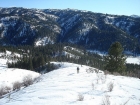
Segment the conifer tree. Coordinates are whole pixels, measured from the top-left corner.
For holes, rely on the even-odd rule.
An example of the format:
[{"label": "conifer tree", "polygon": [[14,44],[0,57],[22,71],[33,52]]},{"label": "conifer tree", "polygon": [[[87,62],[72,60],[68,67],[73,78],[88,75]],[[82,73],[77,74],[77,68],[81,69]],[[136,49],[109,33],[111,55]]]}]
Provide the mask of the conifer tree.
[{"label": "conifer tree", "polygon": [[109,49],[108,54],[109,55],[105,57],[106,65],[105,66],[105,70],[107,70],[111,72],[111,73],[116,72],[123,73],[124,72],[126,68],[125,61],[126,59],[122,53],[123,53],[123,49],[122,45],[118,42],[114,42],[116,43],[113,43]]},{"label": "conifer tree", "polygon": [[32,70],[33,70],[33,68],[32,59],[30,57],[29,62],[29,69]]},{"label": "conifer tree", "polygon": [[41,66],[45,65],[45,61],[43,55],[41,55],[40,58],[40,66]]}]

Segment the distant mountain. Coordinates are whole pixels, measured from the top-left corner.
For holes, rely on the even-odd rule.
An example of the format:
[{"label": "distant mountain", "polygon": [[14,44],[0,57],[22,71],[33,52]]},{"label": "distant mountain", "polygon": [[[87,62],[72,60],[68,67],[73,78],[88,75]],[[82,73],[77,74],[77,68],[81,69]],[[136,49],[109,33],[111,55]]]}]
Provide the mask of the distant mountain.
[{"label": "distant mountain", "polygon": [[18,8],[14,7],[12,8],[0,8],[0,44],[3,45],[34,45],[34,46],[50,44],[57,43],[71,43],[81,45],[85,47],[85,48],[103,51],[107,51],[109,47],[113,42],[117,41],[121,42],[125,50],[128,51],[135,53],[140,53],[140,18],[135,18],[131,16],[102,14],[103,13],[94,13],[89,11],[85,11],[69,9],[60,10],[58,9],[34,9]]},{"label": "distant mountain", "polygon": [[136,18],[140,18],[140,16],[136,15],[131,15],[131,17]]}]

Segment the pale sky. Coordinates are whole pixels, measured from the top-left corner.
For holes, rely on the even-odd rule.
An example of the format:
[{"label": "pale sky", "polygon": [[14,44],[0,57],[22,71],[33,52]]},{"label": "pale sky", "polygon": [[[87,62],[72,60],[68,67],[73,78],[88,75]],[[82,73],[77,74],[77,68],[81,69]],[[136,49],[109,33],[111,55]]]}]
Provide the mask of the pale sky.
[{"label": "pale sky", "polygon": [[29,8],[46,9],[64,9],[69,8],[74,9],[85,10],[94,12],[105,13],[119,15],[134,15],[132,14],[139,15],[140,17],[140,0],[0,0],[0,7],[20,7]]}]

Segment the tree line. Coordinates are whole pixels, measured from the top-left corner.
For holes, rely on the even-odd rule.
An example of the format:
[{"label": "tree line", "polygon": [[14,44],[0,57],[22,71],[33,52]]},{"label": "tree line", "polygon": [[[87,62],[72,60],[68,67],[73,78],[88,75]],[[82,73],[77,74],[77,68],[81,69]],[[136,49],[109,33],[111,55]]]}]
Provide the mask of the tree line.
[{"label": "tree line", "polygon": [[[82,46],[78,46],[73,44],[64,44],[61,43],[57,44],[49,44],[45,46],[40,46],[36,47],[30,46],[18,46],[14,47],[10,46],[0,46],[0,52],[6,52],[6,50],[10,51],[13,53],[15,52],[20,54],[20,56],[16,62],[14,62],[14,61],[10,63],[10,62],[7,63],[9,68],[19,68],[31,70],[38,72],[40,72],[43,70],[45,70],[45,72],[48,72],[56,68],[55,65],[51,64],[50,62],[52,61],[78,63],[76,64],[86,65],[97,68],[103,70],[107,70],[111,72],[115,72],[130,74],[135,73],[135,74],[140,71],[140,65],[132,64],[126,64],[125,62],[125,58],[123,54],[123,49],[121,44],[119,43],[118,43],[115,45],[111,45],[110,49],[109,50],[108,56],[104,57],[101,57],[100,55],[93,53],[87,52]],[[79,53],[75,51],[69,50],[65,50],[68,52],[76,56],[77,57],[70,57],[70,55],[64,55],[64,47],[67,46],[71,46],[71,47],[79,49],[80,48],[83,54]],[[114,47],[112,46],[118,46],[119,50]],[[118,59],[114,59],[113,57],[114,56]],[[107,61],[110,59],[111,57],[111,61]],[[107,63],[111,62],[110,63],[110,64]]]}]

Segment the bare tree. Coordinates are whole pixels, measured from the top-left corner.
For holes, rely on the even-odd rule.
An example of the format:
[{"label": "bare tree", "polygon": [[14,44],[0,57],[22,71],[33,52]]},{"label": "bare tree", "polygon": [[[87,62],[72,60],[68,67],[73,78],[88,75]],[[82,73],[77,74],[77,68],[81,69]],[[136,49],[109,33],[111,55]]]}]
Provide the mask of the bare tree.
[{"label": "bare tree", "polygon": [[23,84],[17,81],[13,83],[13,90],[17,90],[21,88],[22,85]]},{"label": "bare tree", "polygon": [[33,84],[33,80],[31,75],[28,75],[24,77],[23,80],[23,85],[26,87]]},{"label": "bare tree", "polygon": [[108,91],[111,92],[112,91],[114,87],[114,83],[112,82],[111,81],[108,85]]},{"label": "bare tree", "polygon": [[110,102],[108,94],[107,96],[106,94],[102,100],[102,105],[110,105]]},{"label": "bare tree", "polygon": [[78,94],[78,99],[77,100],[79,101],[83,101],[84,100],[84,96],[82,94]]}]

